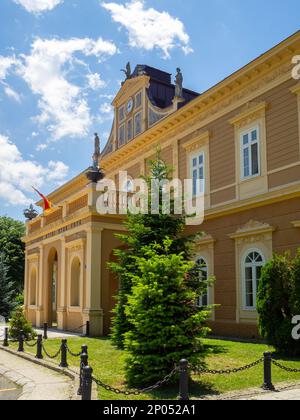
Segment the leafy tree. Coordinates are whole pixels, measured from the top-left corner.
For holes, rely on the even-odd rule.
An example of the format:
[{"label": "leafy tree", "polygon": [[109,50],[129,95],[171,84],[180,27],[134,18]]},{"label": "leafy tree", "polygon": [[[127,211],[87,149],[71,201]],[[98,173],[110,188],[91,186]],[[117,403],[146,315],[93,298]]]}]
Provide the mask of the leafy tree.
[{"label": "leafy tree", "polygon": [[13,283],[10,280],[8,276],[8,268],[4,260],[4,256],[1,252],[0,257],[0,315],[7,319],[15,306],[14,300],[14,296],[15,292]]},{"label": "leafy tree", "polygon": [[[144,246],[156,243],[162,245],[166,237],[172,239],[170,252],[178,254],[182,252],[187,260],[191,255],[193,237],[183,237],[183,232],[185,225],[185,217],[176,215],[173,213],[165,215],[162,210],[162,204],[161,199],[159,205],[159,214],[151,214],[150,208],[151,204],[151,179],[162,181],[170,179],[172,170],[161,160],[158,152],[157,158],[149,162],[150,170],[150,176],[145,178],[149,188],[149,212],[146,214],[128,214],[126,225],[128,233],[116,235],[124,245],[124,249],[119,249],[114,252],[118,262],[111,263],[107,266],[117,275],[120,284],[116,306],[114,310],[114,317],[112,322],[111,337],[114,344],[120,348],[124,348],[124,334],[130,330],[132,326],[126,314],[125,310],[132,286],[132,275],[138,271],[136,256],[143,255],[142,250]],[[173,209],[173,203],[171,200],[171,209]],[[199,288],[199,283],[197,280],[197,287]]]},{"label": "leafy tree", "polygon": [[22,242],[21,238],[25,233],[25,227],[23,223],[12,219],[8,217],[0,217],[0,249],[4,256],[8,269],[8,276],[14,284],[16,293],[21,293],[23,289],[24,279],[24,245]]},{"label": "leafy tree", "polygon": [[185,275],[194,268],[194,263],[186,260],[183,253],[176,254],[171,251],[173,243],[171,239],[165,239],[163,245],[155,244],[144,246],[140,252],[144,255],[135,257],[138,269],[136,274],[132,276],[133,285],[131,294],[128,298],[128,303],[126,307],[126,314],[133,327],[130,331],[125,334],[125,344],[129,354],[126,364],[126,373],[127,381],[132,385],[138,387],[154,384],[168,374],[179,362],[182,358],[186,358],[192,363],[199,363],[201,348],[200,338],[206,335],[208,328],[203,327],[209,313],[195,305],[197,294],[190,285],[190,278]]},{"label": "leafy tree", "polygon": [[31,323],[26,319],[24,312],[24,307],[20,306],[16,308],[16,309],[13,313],[10,320],[10,325],[9,332],[10,338],[17,340],[19,336],[21,329],[24,333],[25,339],[28,340],[32,339],[36,337],[36,334],[32,327]]},{"label": "leafy tree", "polygon": [[261,335],[267,340],[269,344],[274,346],[277,351],[290,355],[300,355],[300,342],[292,339],[292,328],[293,330],[292,320],[295,315],[299,315],[300,291],[299,283],[300,279],[300,251],[293,260],[288,252],[282,256],[274,255],[272,260],[268,262],[262,271],[262,276],[259,285],[259,289],[257,299],[257,308],[259,316],[259,330]]}]

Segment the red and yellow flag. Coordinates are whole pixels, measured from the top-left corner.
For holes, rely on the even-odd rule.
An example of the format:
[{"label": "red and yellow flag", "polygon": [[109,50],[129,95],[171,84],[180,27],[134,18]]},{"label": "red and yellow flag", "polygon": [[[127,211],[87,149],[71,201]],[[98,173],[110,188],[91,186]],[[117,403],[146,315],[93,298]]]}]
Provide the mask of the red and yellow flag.
[{"label": "red and yellow flag", "polygon": [[36,189],[37,188],[32,187],[37,194],[42,198],[44,205],[44,210],[45,212],[51,209],[52,207],[52,203],[40,192]]}]

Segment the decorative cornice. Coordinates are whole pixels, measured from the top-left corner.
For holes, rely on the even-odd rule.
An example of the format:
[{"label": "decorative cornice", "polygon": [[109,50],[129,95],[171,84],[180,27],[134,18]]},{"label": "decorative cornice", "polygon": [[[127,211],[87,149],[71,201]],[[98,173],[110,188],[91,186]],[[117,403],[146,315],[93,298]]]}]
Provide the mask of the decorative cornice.
[{"label": "decorative cornice", "polygon": [[250,124],[254,121],[264,117],[268,104],[265,102],[258,103],[252,102],[248,102],[239,114],[237,115],[229,121],[231,125],[233,125],[239,128],[246,125]]},{"label": "decorative cornice", "polygon": [[187,152],[191,152],[196,150],[205,145],[208,144],[210,137],[210,132],[208,131],[206,131],[199,134],[198,135],[198,136],[193,138],[187,142],[182,145],[182,146]]},{"label": "decorative cornice", "polygon": [[268,224],[259,222],[258,221],[250,220],[248,223],[236,231],[237,232],[228,236],[232,239],[238,239],[248,237],[256,236],[273,233],[276,229]]},{"label": "decorative cornice", "polygon": [[211,235],[206,233],[207,232],[203,232],[202,234],[197,236],[194,241],[195,243],[196,248],[202,246],[214,244],[216,241]]}]

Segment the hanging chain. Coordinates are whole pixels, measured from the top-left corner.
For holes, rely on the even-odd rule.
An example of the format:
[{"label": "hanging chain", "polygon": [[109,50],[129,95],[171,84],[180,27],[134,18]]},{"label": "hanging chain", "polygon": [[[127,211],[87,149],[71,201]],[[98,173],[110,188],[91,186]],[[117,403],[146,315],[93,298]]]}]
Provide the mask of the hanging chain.
[{"label": "hanging chain", "polygon": [[104,383],[100,380],[93,378],[92,377],[93,382],[97,384],[100,387],[106,390],[114,393],[119,395],[121,394],[127,396],[138,396],[144,393],[149,393],[160,388],[169,383],[173,376],[174,376],[178,373],[179,369],[180,368],[175,368],[174,370],[163,379],[154,385],[140,390],[132,391],[126,391],[118,389]]},{"label": "hanging chain", "polygon": [[252,363],[242,367],[224,370],[211,370],[202,368],[192,367],[192,370],[194,374],[202,374],[221,375],[228,375],[245,371],[253,368],[257,366],[262,363],[263,363],[264,359],[265,358],[260,358],[260,359]]},{"label": "hanging chain", "polygon": [[59,355],[61,352],[61,346],[58,351],[54,356],[53,354],[53,356],[48,353],[44,345],[42,345],[42,348],[48,358],[52,359],[56,359]]},{"label": "hanging chain", "polygon": [[69,347],[67,345],[66,348],[69,354],[74,357],[78,357],[81,356],[82,352],[81,350],[79,353],[73,353]]},{"label": "hanging chain", "polygon": [[30,344],[30,341],[24,341],[25,346],[32,348],[33,348],[37,345],[38,341],[36,341],[32,344]]},{"label": "hanging chain", "polygon": [[300,373],[300,369],[291,368],[284,366],[278,362],[273,359],[272,358],[272,362],[276,367],[280,368],[280,369],[290,373]]}]

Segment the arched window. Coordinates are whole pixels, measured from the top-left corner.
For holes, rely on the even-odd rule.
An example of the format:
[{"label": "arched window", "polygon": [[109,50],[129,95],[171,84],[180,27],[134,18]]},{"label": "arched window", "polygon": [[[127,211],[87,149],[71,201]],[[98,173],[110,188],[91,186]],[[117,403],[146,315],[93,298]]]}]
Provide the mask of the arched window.
[{"label": "arched window", "polygon": [[31,273],[30,280],[30,306],[34,306],[36,305],[36,301],[37,283],[37,273],[35,268],[34,268]]},{"label": "arched window", "polygon": [[[197,268],[199,275],[199,282],[204,283],[202,282],[207,281],[208,277],[208,267],[207,263],[205,259],[201,257],[202,258],[197,259],[196,262]],[[203,295],[198,297],[197,300],[197,306],[201,307],[205,307],[208,306],[209,302],[208,295],[208,287],[207,290]]]},{"label": "arched window", "polygon": [[71,307],[79,307],[80,305],[80,289],[81,269],[81,264],[79,258],[76,257],[72,262],[71,271],[71,291],[70,295],[71,299]]},{"label": "arched window", "polygon": [[244,304],[246,309],[256,309],[256,300],[258,289],[258,287],[262,269],[265,264],[265,260],[263,256],[259,250],[253,250],[248,252],[243,262],[244,284]]}]

